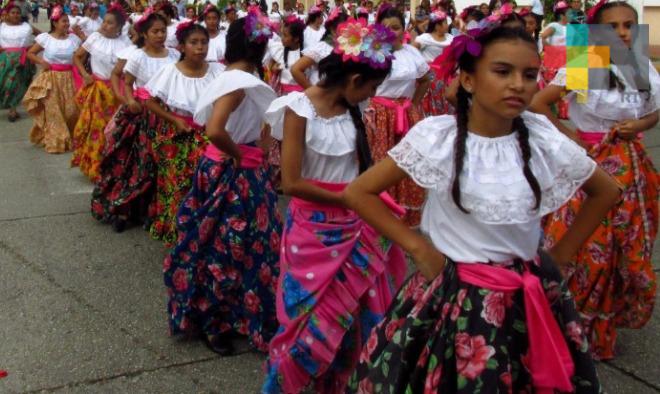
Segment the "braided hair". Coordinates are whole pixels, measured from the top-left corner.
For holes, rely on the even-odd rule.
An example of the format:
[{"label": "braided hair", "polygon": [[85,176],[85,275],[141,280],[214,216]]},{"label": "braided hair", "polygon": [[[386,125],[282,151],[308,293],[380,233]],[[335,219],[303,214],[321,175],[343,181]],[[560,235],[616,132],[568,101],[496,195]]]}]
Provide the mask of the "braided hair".
[{"label": "braided hair", "polygon": [[[304,36],[305,24],[298,19],[296,17],[295,20],[285,21],[284,26],[285,29],[288,29],[288,33],[295,39],[298,39],[300,56],[302,57],[302,52],[304,44]],[[288,69],[288,55],[291,49],[285,46],[283,55],[284,61],[284,65],[285,69]]]},{"label": "braided hair", "polygon": [[[451,190],[452,199],[458,208],[465,213],[469,213],[461,204],[460,176],[463,169],[466,150],[466,142],[468,134],[468,117],[471,95],[459,83],[456,110],[457,134],[454,147],[454,172]],[[523,173],[535,197],[534,209],[539,209],[541,201],[541,188],[529,165],[531,157],[531,149],[529,143],[529,131],[522,118],[518,116],[513,121],[513,129],[516,133],[523,160]],[[531,36],[521,29],[515,29],[504,27],[498,27],[477,38],[482,48],[482,54],[487,46],[497,41],[504,41],[520,40],[528,43],[536,48],[536,44]],[[459,69],[463,72],[474,73],[478,58],[465,51],[458,60]]]}]

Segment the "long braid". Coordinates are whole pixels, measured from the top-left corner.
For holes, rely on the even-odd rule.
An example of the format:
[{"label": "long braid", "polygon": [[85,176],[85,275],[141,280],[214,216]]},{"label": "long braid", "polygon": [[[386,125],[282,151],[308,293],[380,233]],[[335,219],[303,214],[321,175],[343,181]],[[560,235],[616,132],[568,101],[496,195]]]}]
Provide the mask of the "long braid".
[{"label": "long braid", "polygon": [[529,143],[529,130],[521,117],[516,117],[513,122],[513,127],[517,132],[519,144],[524,164],[523,169],[523,173],[527,181],[535,196],[535,202],[534,209],[537,210],[540,206],[542,195],[540,186],[529,165],[529,163],[531,156],[531,151]]},{"label": "long braid", "polygon": [[359,167],[359,172],[362,173],[368,169],[372,164],[372,159],[367,138],[365,125],[362,118],[362,114],[358,106],[351,105],[346,101],[346,105],[349,110],[352,120],[356,129],[356,145]]},{"label": "long braid", "polygon": [[456,116],[457,126],[457,134],[454,147],[454,176],[451,190],[453,201],[462,212],[469,213],[461,204],[460,177],[463,167],[466,150],[466,141],[468,133],[468,120],[469,94],[463,87],[459,85],[457,96]]}]

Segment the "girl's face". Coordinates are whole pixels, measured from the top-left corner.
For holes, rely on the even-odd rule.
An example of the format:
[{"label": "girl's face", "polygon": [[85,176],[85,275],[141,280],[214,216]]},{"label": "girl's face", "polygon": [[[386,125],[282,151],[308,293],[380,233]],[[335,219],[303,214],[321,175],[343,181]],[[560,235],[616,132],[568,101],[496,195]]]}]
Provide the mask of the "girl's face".
[{"label": "girl's face", "polygon": [[448,31],[448,25],[446,21],[441,21],[443,22],[436,23],[435,28],[435,32],[439,34],[446,34]]},{"label": "girl's face", "polygon": [[218,14],[214,12],[208,12],[204,18],[205,23],[207,28],[210,32],[214,32],[217,31],[219,24],[220,19]]},{"label": "girl's face", "polygon": [[79,9],[76,7],[72,7],[71,10],[71,15],[74,16],[78,16],[79,14]]},{"label": "girl's face", "polygon": [[204,62],[207,55],[209,43],[209,39],[201,32],[195,31],[188,36],[185,41],[183,45],[179,47],[180,51],[186,56],[183,58],[199,62]]},{"label": "girl's face", "polygon": [[13,24],[20,24],[21,22],[21,14],[20,10],[16,7],[12,7],[9,11],[7,15],[7,19],[8,23]]},{"label": "girl's face", "polygon": [[231,23],[232,22],[236,20],[236,12],[232,10],[233,11],[229,11],[226,15],[227,20]]},{"label": "girl's face", "polygon": [[92,8],[90,11],[90,18],[94,20],[98,19],[99,17],[99,12],[98,8]]},{"label": "girl's face", "polygon": [[297,7],[297,11],[299,14],[303,14],[304,12],[304,5],[302,4],[298,4]]},{"label": "girl's face", "polygon": [[601,13],[599,23],[602,24],[610,25],[615,31],[624,44],[629,48],[632,46],[632,29],[637,23],[637,19],[634,12],[630,8],[623,6],[619,6],[607,9]]},{"label": "girl's face", "polygon": [[192,8],[187,8],[186,11],[186,18],[187,18],[191,20],[195,19],[195,10]]},{"label": "girl's face", "polygon": [[141,2],[137,1],[135,7],[135,12],[139,14],[143,12],[144,10],[144,8]]},{"label": "girl's face", "polygon": [[145,44],[155,48],[163,48],[167,37],[167,29],[165,24],[161,20],[156,20],[151,26],[144,34],[145,40]]},{"label": "girl's face", "polygon": [[56,32],[60,33],[65,34],[63,33],[68,33],[70,25],[68,16],[67,15],[63,15],[60,19],[55,22],[54,23],[54,27]]},{"label": "girl's face", "polygon": [[357,74],[350,77],[344,92],[344,98],[349,104],[354,106],[375,95],[378,87],[383,81],[382,79],[372,79],[365,81],[362,77]]},{"label": "girl's face", "polygon": [[279,10],[279,4],[277,3],[273,3],[271,9],[273,13],[280,11]]},{"label": "girl's face", "polygon": [[282,45],[287,48],[292,49],[296,49],[300,46],[299,40],[298,38],[294,38],[290,33],[290,29],[288,27],[284,26],[281,31],[281,37]]},{"label": "girl's face", "polygon": [[484,3],[480,5],[479,9],[484,15],[488,15],[489,13],[489,8],[487,4]]},{"label": "girl's face", "polygon": [[402,45],[404,32],[404,28],[400,21],[398,17],[389,17],[391,18],[386,18],[382,20],[381,24],[394,32],[396,36],[396,39],[394,45],[397,48]]},{"label": "girl's face", "polygon": [[121,30],[115,16],[111,14],[106,14],[101,26],[101,30],[104,36],[109,37],[114,37],[118,36]]},{"label": "girl's face", "polygon": [[536,31],[537,27],[537,23],[536,18],[532,15],[527,15],[524,17],[525,25],[525,30],[528,34],[532,34]]},{"label": "girl's face", "polygon": [[462,85],[468,92],[472,92],[472,109],[495,119],[501,119],[512,120],[521,114],[528,106],[537,90],[537,77],[540,66],[540,59],[534,46],[521,40],[500,40],[492,43],[484,49],[482,57],[476,63],[474,73],[461,72],[460,81]]}]

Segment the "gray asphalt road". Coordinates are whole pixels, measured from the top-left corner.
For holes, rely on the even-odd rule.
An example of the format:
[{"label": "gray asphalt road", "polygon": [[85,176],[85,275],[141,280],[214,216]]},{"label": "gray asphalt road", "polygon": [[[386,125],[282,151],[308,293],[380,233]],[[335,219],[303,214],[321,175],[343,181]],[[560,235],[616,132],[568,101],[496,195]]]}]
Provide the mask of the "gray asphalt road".
[{"label": "gray asphalt road", "polygon": [[[164,288],[162,282],[161,263],[166,250],[159,242],[150,240],[142,229],[136,228],[117,235],[108,227],[97,223],[89,214],[91,185],[77,170],[69,168],[70,154],[49,155],[29,143],[27,137],[32,121],[21,111],[22,119],[16,123],[7,123],[4,112],[0,112],[0,369],[8,370],[8,376],[0,381],[0,393],[56,392],[61,393],[256,393],[262,382],[263,356],[248,352],[243,345],[241,354],[230,358],[218,358],[199,342],[174,340],[167,335]],[[640,331],[621,331],[616,361],[599,364],[600,375],[608,392],[638,394],[660,392],[660,314],[656,313],[651,323]],[[649,149],[656,161],[660,164],[660,133],[658,128],[647,139]]]}]

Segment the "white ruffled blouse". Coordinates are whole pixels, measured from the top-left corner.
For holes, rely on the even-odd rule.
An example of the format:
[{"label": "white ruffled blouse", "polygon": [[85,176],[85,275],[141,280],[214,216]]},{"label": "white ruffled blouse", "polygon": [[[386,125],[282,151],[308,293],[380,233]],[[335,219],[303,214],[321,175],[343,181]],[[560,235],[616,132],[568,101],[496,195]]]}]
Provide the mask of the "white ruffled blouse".
[{"label": "white ruffled blouse", "polygon": [[239,105],[230,115],[225,128],[234,142],[238,144],[253,143],[260,138],[263,121],[263,115],[276,96],[272,88],[253,75],[240,70],[231,70],[223,72],[213,80],[206,90],[207,94],[200,97],[197,104],[193,120],[198,124],[205,126],[212,112],[214,104],[219,98],[237,90],[243,90],[246,96]]},{"label": "white ruffled blouse", "polygon": [[206,58],[206,62],[219,62],[224,60],[224,55],[226,48],[226,32],[220,32],[216,37],[209,40],[208,50]]},{"label": "white ruffled blouse", "polygon": [[425,33],[416,37],[415,42],[421,45],[420,51],[422,55],[427,62],[433,62],[436,58],[442,54],[443,50],[451,44],[453,37],[451,34],[445,34],[445,39],[441,41],[437,41],[430,33]]},{"label": "white ruffled blouse", "polygon": [[325,29],[322,25],[319,30],[315,30],[308,25],[303,32],[303,45],[304,49],[313,47],[315,45],[320,42],[322,38],[325,33]]},{"label": "white ruffled blouse", "polygon": [[4,23],[0,23],[0,47],[5,48],[23,48],[31,46],[33,42],[33,30],[30,24],[24,22],[24,23],[15,26]]},{"label": "white ruffled blouse", "polygon": [[159,98],[164,103],[173,111],[184,116],[192,116],[195,110],[198,101],[202,94],[205,94],[211,82],[225,69],[224,65],[217,63],[209,63],[207,72],[205,76],[199,78],[187,77],[177,68],[176,63],[172,63],[165,66],[145,85],[145,89],[149,92],[151,96]]},{"label": "white ruffled blouse", "polygon": [[86,39],[82,46],[90,55],[90,61],[92,72],[99,77],[106,80],[110,79],[112,71],[118,59],[117,54],[132,44],[130,41],[122,36],[115,38],[107,38],[98,32],[94,32]]},{"label": "white ruffled blouse", "polygon": [[272,60],[277,63],[280,70],[280,83],[285,84],[294,85],[298,83],[294,80],[290,70],[293,65],[300,59],[302,51],[300,49],[288,51],[286,63],[284,57],[285,48],[282,44],[280,39],[276,41],[270,40],[268,47],[267,54],[264,59],[264,61],[269,62]]},{"label": "white ruffled blouse", "polygon": [[447,115],[427,118],[413,127],[399,144],[389,151],[389,156],[418,184],[429,191],[422,213],[421,230],[430,237],[436,247],[454,261],[467,262],[503,262],[514,258],[531,259],[537,252],[541,234],[540,220],[543,216],[560,208],[592,174],[596,168],[596,164],[583,149],[557,130],[545,116],[524,112],[522,117],[529,131],[529,143],[531,151],[530,167],[539,183],[542,195],[539,209],[534,211],[535,197],[524,176],[522,157],[516,132],[501,137],[491,138],[469,133],[466,142],[466,154],[460,180],[462,206],[470,212],[465,215],[454,203],[451,192],[454,170],[454,147],[457,130],[455,116]]},{"label": "white ruffled blouse", "polygon": [[138,50],[133,53],[128,60],[124,68],[124,72],[128,72],[135,77],[135,87],[142,87],[166,65],[177,62],[180,58],[180,54],[177,50],[167,47],[168,55],[164,57],[152,57],[145,53],[143,49]]},{"label": "white ruffled blouse", "polygon": [[302,55],[311,58],[316,64],[316,66],[312,67],[309,73],[309,80],[311,84],[316,84],[320,80],[319,76],[318,67],[318,63],[324,58],[331,54],[334,50],[332,46],[328,44],[324,41],[320,41],[313,46],[303,49]]},{"label": "white ruffled blouse", "polygon": [[117,53],[117,58],[121,60],[127,60],[137,52],[140,51],[140,47],[139,49],[135,44],[130,44],[130,45],[124,48]]},{"label": "white ruffled blouse", "polygon": [[312,103],[304,92],[294,92],[274,100],[266,112],[265,119],[272,126],[271,135],[280,142],[283,138],[283,128],[284,118],[287,108],[306,120],[305,141],[305,149],[302,166],[302,178],[332,183],[347,183],[356,178],[359,172],[359,165],[356,150],[356,129],[351,116],[349,112],[330,118],[323,118],[318,116]]},{"label": "white ruffled blouse", "polygon": [[405,43],[402,48],[394,52],[394,60],[392,63],[392,68],[390,73],[384,81],[379,86],[376,93],[377,96],[392,98],[412,98],[414,94],[416,86],[416,80],[427,74],[430,68],[428,64],[417,48]]},{"label": "white ruffled blouse", "polygon": [[82,17],[77,23],[86,37],[99,30],[101,26],[103,21],[100,17],[96,19],[92,19],[88,17]]},{"label": "white ruffled blouse", "polygon": [[72,64],[73,55],[80,45],[81,41],[75,34],[69,34],[67,38],[63,39],[58,39],[47,33],[41,33],[34,40],[44,49],[43,53],[43,57],[45,61],[51,64],[57,64],[68,65]]},{"label": "white ruffled blouse", "polygon": [[[660,108],[660,76],[653,65],[649,61],[649,79],[651,91],[647,93],[639,92],[628,84],[617,66],[613,65],[611,69],[624,86],[624,90],[613,89],[609,90],[593,89],[586,91],[572,91],[565,97],[570,101],[569,110],[569,117],[574,125],[580,130],[587,132],[594,132],[607,133],[616,122],[629,119],[638,119],[655,111]],[[562,68],[557,73],[555,78],[551,81],[551,85],[566,87],[567,79],[566,69]]]}]

